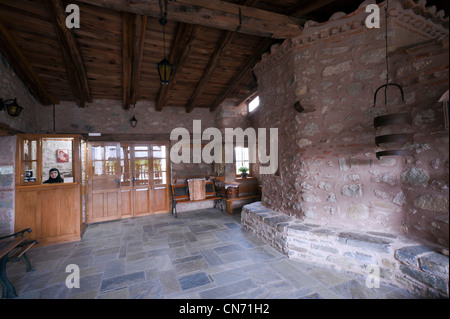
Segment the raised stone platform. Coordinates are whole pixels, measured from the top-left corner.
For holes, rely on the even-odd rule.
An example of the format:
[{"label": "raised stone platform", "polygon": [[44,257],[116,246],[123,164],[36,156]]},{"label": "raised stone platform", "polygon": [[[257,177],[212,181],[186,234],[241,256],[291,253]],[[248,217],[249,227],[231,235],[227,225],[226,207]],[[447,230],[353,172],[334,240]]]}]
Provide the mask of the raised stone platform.
[{"label": "raised stone platform", "polygon": [[298,219],[266,208],[259,201],[244,206],[241,213],[241,219],[242,227],[249,230],[266,242],[291,258],[311,262],[337,269],[365,275],[376,275],[378,270],[380,280],[393,284],[419,295],[430,298],[449,298],[449,257],[441,253],[441,248],[422,243],[394,234],[375,232],[359,232],[352,230],[344,230],[316,224],[305,223]]}]

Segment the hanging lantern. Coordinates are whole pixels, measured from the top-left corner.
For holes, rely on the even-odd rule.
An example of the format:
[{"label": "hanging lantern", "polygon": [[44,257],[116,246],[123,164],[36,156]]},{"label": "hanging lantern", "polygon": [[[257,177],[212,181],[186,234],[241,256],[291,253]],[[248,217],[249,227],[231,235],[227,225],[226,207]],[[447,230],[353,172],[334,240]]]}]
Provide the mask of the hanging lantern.
[{"label": "hanging lantern", "polygon": [[174,67],[165,57],[162,61],[157,64],[157,67],[159,75],[161,82],[163,85],[167,85],[169,82],[172,74],[173,74]]},{"label": "hanging lantern", "polygon": [[174,70],[174,66],[168,61],[166,57],[165,38],[165,26],[167,23],[167,0],[166,0],[164,4],[164,9],[161,0],[160,3],[161,17],[159,21],[159,22],[163,27],[163,37],[164,55],[164,59],[156,65],[161,82],[163,85],[167,85],[169,82]]}]

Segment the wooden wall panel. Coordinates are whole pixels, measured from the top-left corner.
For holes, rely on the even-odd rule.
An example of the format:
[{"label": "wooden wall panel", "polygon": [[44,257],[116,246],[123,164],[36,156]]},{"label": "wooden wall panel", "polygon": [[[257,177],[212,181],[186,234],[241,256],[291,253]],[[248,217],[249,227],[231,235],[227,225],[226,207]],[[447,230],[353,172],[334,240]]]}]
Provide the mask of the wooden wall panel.
[{"label": "wooden wall panel", "polygon": [[81,240],[81,224],[80,185],[77,183],[68,183],[66,184],[53,185],[21,186],[16,187],[15,227],[15,231],[19,231],[26,228],[31,228],[32,232],[27,237],[30,239],[37,239],[41,245],[53,244]]}]

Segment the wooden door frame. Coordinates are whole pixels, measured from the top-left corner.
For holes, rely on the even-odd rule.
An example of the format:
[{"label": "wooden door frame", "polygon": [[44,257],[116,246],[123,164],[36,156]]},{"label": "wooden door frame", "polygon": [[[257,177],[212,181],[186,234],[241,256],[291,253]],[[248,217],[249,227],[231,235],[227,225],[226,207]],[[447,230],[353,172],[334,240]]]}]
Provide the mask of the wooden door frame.
[{"label": "wooden door frame", "polygon": [[[149,147],[149,154],[148,158],[149,162],[149,184],[150,192],[149,199],[151,207],[151,211],[149,213],[137,215],[135,213],[135,191],[133,185],[131,188],[131,193],[132,209],[131,215],[121,216],[117,219],[139,217],[148,215],[168,213],[170,212],[170,189],[171,173],[170,150],[169,151],[170,142],[157,140],[158,141],[132,141],[128,140],[122,141],[107,141],[109,140],[102,141],[98,140],[92,141],[87,140],[87,149],[86,170],[87,174],[86,183],[87,192],[86,201],[86,220],[89,225],[92,214],[92,145],[117,145],[117,152],[116,171],[121,173],[120,168],[121,164],[120,151],[120,147],[124,145],[132,147],[132,155],[130,159],[132,165],[134,165],[134,147],[137,145],[145,145]],[[153,198],[154,194],[153,170],[153,151],[152,147],[157,145],[166,147],[166,189],[165,196],[166,200],[165,209],[156,211],[154,207],[154,202]],[[121,203],[122,195],[119,190],[119,205],[118,209],[121,210]],[[134,167],[132,173],[134,175]]]},{"label": "wooden door frame", "polygon": [[[93,211],[93,189],[92,183],[93,179],[92,164],[92,146],[94,145],[109,146],[116,145],[116,157],[115,170],[117,173],[120,166],[120,160],[118,150],[120,143],[116,141],[88,141],[87,164],[87,169],[88,179],[86,180],[87,188],[87,213],[86,220],[88,224],[106,221],[118,219],[113,217],[109,218],[104,218],[97,220],[92,221]],[[121,199],[119,190],[118,192],[118,205],[117,209],[120,209]]]}]

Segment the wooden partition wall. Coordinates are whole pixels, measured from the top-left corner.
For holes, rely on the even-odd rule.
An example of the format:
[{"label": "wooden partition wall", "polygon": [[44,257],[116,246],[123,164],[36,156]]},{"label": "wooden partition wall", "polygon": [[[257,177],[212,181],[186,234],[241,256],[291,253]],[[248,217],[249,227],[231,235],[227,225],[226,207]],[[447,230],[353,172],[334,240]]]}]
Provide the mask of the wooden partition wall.
[{"label": "wooden partition wall", "polygon": [[[81,155],[86,153],[81,149],[82,136],[74,135],[41,135],[19,134],[17,139],[16,158],[15,203],[15,231],[31,227],[32,231],[28,237],[39,241],[41,245],[53,244],[80,240],[83,226],[83,220],[82,215],[84,202],[81,197],[84,192],[84,178],[82,178],[82,162]],[[67,166],[69,172],[65,178],[65,183],[44,184],[48,170],[47,165],[59,167]],[[45,149],[45,141],[68,141],[72,148],[63,149],[63,154],[67,154],[67,158],[58,158],[58,152],[62,150]],[[50,157],[55,163],[49,160]]]}]

